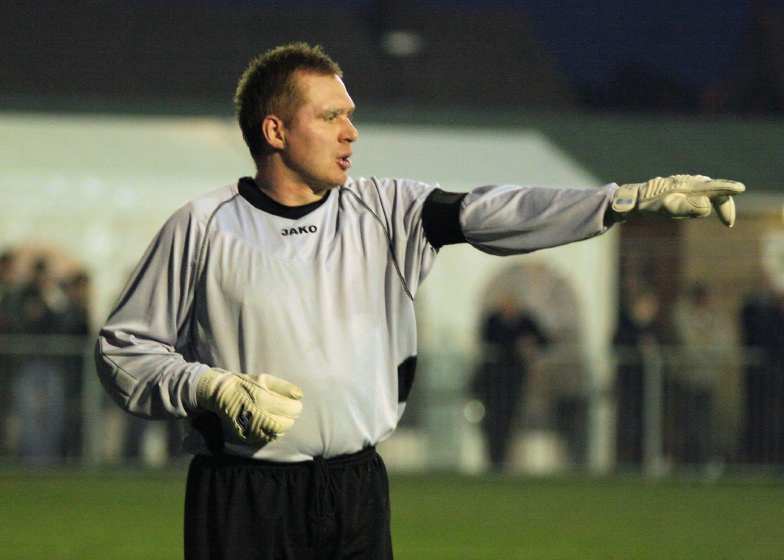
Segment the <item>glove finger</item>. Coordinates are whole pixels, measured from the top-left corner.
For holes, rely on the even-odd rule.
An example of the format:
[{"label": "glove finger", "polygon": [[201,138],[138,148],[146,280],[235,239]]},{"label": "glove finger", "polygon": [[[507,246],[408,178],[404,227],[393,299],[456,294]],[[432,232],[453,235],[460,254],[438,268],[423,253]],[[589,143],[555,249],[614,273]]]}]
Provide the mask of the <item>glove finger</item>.
[{"label": "glove finger", "polygon": [[288,381],[269,374],[259,374],[257,382],[271,391],[290,398],[297,399],[302,397],[303,393],[299,387]]},{"label": "glove finger", "polygon": [[294,422],[294,418],[278,415],[267,414],[257,410],[253,412],[248,411],[238,418],[235,427],[235,431],[242,441],[249,443],[256,443],[269,442],[274,440],[288,431],[292,426]]},{"label": "glove finger", "polygon": [[302,402],[296,399],[273,392],[263,388],[255,395],[256,406],[265,413],[269,415],[278,415],[290,418],[297,418],[300,414],[302,410]]},{"label": "glove finger", "polygon": [[722,196],[712,199],[712,203],[721,222],[728,227],[733,227],[736,215],[736,209],[734,201],[731,196]]},{"label": "glove finger", "polygon": [[[298,387],[288,382],[267,374],[249,374],[244,381],[246,389],[255,407],[266,414],[277,414],[292,418],[298,417],[302,409],[302,404],[297,398],[289,396],[289,393],[299,391]],[[286,394],[273,391],[269,386],[269,380],[273,380],[273,387],[280,387],[279,382],[289,389]]]},{"label": "glove finger", "polygon": [[265,415],[261,424],[262,429],[267,433],[273,433],[276,437],[285,434],[292,426],[294,422],[294,418],[278,415]]},{"label": "glove finger", "polygon": [[728,196],[738,194],[745,191],[745,185],[739,182],[721,179],[711,179],[707,180],[691,181],[689,185],[690,190],[710,197],[721,196]]},{"label": "glove finger", "polygon": [[259,412],[251,418],[249,418],[249,422],[241,427],[241,438],[248,443],[270,442],[287,432],[293,425],[295,419],[282,416],[265,414]]},{"label": "glove finger", "polygon": [[256,402],[256,406],[266,414],[271,415],[284,416],[288,418],[297,418],[302,411],[302,402],[297,400],[274,393],[264,392],[257,397]]}]

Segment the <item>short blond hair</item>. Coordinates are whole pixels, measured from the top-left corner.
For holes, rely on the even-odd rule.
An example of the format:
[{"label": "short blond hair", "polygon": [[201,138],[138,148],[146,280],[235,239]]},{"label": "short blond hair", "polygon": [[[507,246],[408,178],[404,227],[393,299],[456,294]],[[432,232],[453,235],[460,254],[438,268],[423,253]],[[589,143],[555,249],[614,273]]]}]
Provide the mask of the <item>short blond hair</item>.
[{"label": "short blond hair", "polygon": [[294,78],[297,72],[343,76],[342,71],[337,63],[327,55],[319,45],[313,46],[303,42],[297,42],[274,48],[253,59],[240,79],[234,98],[236,115],[246,143],[254,158],[264,152],[267,146],[262,133],[261,125],[267,115],[274,114],[286,121],[290,120],[296,110],[304,101]]}]

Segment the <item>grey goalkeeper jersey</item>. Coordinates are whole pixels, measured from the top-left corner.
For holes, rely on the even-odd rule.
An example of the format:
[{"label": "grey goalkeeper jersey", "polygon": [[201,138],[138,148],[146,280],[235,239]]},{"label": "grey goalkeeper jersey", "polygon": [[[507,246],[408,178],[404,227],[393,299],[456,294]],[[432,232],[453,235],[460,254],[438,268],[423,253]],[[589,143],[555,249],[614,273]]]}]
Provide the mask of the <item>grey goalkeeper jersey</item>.
[{"label": "grey goalkeeper jersey", "polygon": [[[350,179],[317,203],[293,209],[276,204],[246,178],[194,199],[175,212],[158,233],[134,271],[99,336],[95,350],[100,380],[117,403],[135,415],[156,419],[191,417],[193,428],[185,440],[185,450],[195,453],[222,452],[286,462],[351,453],[383,440],[395,430],[413,380],[417,350],[413,297],[434,262],[441,245],[466,241],[481,251],[499,255],[518,254],[590,238],[606,231],[603,218],[616,184],[597,189],[556,189],[509,186],[480,187],[466,194],[445,193],[437,187],[409,180],[364,178]],[[302,413],[288,433],[268,445],[241,444],[222,431],[217,417],[196,407],[196,386],[201,373],[211,366],[244,373],[269,373],[297,384],[304,392]]]}]

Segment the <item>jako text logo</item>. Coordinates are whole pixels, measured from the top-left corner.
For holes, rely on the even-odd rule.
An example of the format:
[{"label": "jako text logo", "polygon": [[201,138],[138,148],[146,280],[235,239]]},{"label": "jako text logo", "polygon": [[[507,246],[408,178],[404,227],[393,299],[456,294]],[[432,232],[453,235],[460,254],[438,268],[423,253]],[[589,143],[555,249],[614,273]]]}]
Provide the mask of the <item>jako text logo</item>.
[{"label": "jako text logo", "polygon": [[295,228],[286,228],[281,230],[281,234],[284,236],[288,236],[297,235],[303,234],[316,233],[318,229],[316,225],[310,225],[308,226],[302,226]]}]

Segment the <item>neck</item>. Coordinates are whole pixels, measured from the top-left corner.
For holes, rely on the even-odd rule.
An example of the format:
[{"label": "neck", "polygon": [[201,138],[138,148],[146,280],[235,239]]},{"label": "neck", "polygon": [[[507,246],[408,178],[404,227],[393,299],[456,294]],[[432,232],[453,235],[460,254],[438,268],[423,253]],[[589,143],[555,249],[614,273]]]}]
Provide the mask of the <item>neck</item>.
[{"label": "neck", "polygon": [[291,207],[301,206],[315,202],[323,198],[327,193],[329,189],[315,189],[304,183],[291,180],[276,173],[269,169],[263,170],[260,169],[254,178],[255,185],[259,188],[269,197],[280,204]]}]

